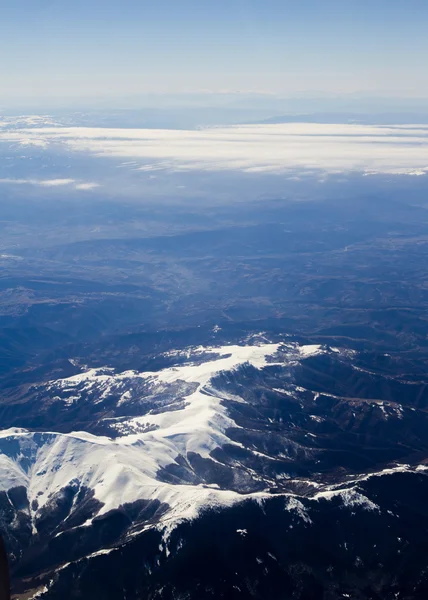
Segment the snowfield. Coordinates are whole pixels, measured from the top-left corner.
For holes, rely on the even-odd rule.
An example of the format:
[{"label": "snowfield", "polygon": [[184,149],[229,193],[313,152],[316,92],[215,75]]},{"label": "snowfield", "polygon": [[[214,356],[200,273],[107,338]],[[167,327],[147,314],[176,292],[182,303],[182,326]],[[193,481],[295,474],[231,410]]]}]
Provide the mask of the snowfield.
[{"label": "snowfield", "polygon": [[[95,499],[102,503],[98,516],[124,505],[139,500],[156,500],[170,507],[161,517],[161,524],[165,525],[197,516],[201,508],[231,505],[250,497],[261,501],[270,494],[262,492],[243,494],[206,484],[169,483],[158,479],[158,473],[162,469],[185,459],[190,452],[215,461],[210,452],[226,444],[241,445],[227,437],[227,429],[239,427],[228,414],[222,402],[223,394],[211,385],[212,378],[224,372],[232,372],[245,363],[261,370],[270,365],[283,367],[324,351],[321,347],[266,343],[255,345],[233,345],[216,348],[197,348],[187,353],[185,363],[155,372],[126,372],[117,374],[111,369],[92,369],[74,376],[49,383],[48,389],[71,393],[73,398],[79,398],[81,393],[94,388],[100,396],[109,394],[112,388],[122,389],[137,380],[147,382],[151,390],[178,382],[193,384],[193,392],[181,399],[180,405],[172,410],[123,419],[109,419],[119,435],[114,439],[81,431],[69,433],[27,431],[23,429],[8,429],[0,432],[0,491],[23,485],[27,491],[32,522],[35,522],[42,509],[65,488],[69,486],[76,490],[87,488],[93,491]],[[315,500],[331,498],[343,494],[347,504],[364,503],[364,498],[349,487],[345,490],[336,487],[329,492],[318,492]],[[120,401],[126,403],[129,398],[129,391],[124,390]],[[302,506],[289,502],[289,508],[302,512]],[[201,356],[208,353],[208,359],[201,362]],[[237,401],[244,402],[243,398],[235,397]]]},{"label": "snowfield", "polygon": [[[23,485],[27,490],[30,506],[37,506],[36,513],[66,486],[86,487],[94,491],[95,497],[104,504],[98,515],[140,499],[158,500],[171,506],[166,519],[193,517],[202,506],[227,505],[242,499],[241,494],[201,485],[175,485],[158,481],[156,477],[158,470],[175,462],[178,456],[185,456],[189,451],[208,457],[211,451],[225,442],[231,443],[225,433],[226,428],[237,426],[227,415],[220,399],[208,385],[212,377],[224,371],[230,371],[246,363],[260,369],[268,365],[267,358],[278,352],[279,344],[265,344],[250,346],[226,346],[209,350],[215,350],[215,359],[199,364],[186,364],[154,372],[136,373],[128,371],[117,375],[110,369],[95,369],[49,384],[59,389],[70,390],[83,385],[85,390],[94,386],[106,395],[110,387],[135,378],[146,379],[154,386],[181,381],[197,384],[196,391],[185,398],[183,409],[118,421],[117,428],[121,435],[116,440],[83,432],[62,433],[50,432],[33,432],[17,429],[0,431],[0,466],[1,472],[0,489],[6,490]],[[137,426],[156,426],[152,430],[133,433]],[[196,356],[207,349],[195,350]]]}]

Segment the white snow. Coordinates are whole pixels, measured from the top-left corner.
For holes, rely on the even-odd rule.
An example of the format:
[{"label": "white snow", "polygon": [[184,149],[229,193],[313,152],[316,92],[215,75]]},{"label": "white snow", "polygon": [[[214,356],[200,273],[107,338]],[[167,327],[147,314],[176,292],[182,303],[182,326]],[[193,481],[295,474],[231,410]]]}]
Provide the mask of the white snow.
[{"label": "white snow", "polygon": [[[28,489],[29,501],[37,500],[39,510],[57,493],[66,486],[89,487],[104,505],[99,515],[123,504],[140,499],[157,499],[172,506],[163,523],[196,516],[202,506],[224,506],[242,500],[242,495],[212,487],[168,484],[157,480],[156,475],[160,468],[173,463],[179,455],[186,456],[187,452],[195,452],[207,458],[213,449],[225,442],[231,443],[225,434],[226,428],[236,426],[209,385],[211,378],[223,371],[230,371],[246,363],[260,369],[268,364],[267,358],[278,352],[279,344],[242,346],[233,345],[210,349],[217,354],[201,364],[186,364],[154,372],[137,373],[128,371],[117,375],[110,369],[95,369],[49,384],[64,390],[72,390],[82,385],[86,388],[98,385],[103,395],[114,382],[136,376],[149,380],[155,385],[183,381],[196,384],[196,390],[185,398],[184,407],[179,410],[133,418],[119,424],[125,434],[115,440],[81,431],[67,434],[51,432],[37,433],[19,429],[10,429],[0,433],[0,467],[2,475],[0,489],[9,489],[17,485],[23,485]],[[135,431],[135,424],[157,427],[149,431],[128,434],[128,430]]]},{"label": "white snow", "polygon": [[316,415],[309,415],[310,418],[316,422],[320,423],[325,421],[325,419]]},{"label": "white snow", "polygon": [[305,507],[301,501],[293,496],[288,497],[287,510],[294,510],[297,514],[305,523],[309,524],[313,523],[309,516]]},{"label": "white snow", "polygon": [[[76,398],[89,386],[102,395],[107,394],[112,386],[119,386],[122,402],[128,401],[127,390],[120,387],[137,379],[150,383],[150,390],[180,381],[194,384],[177,410],[119,420],[110,419],[120,435],[115,439],[79,431],[68,433],[47,432],[39,433],[16,428],[0,431],[0,489],[6,491],[21,484],[27,488],[30,506],[35,499],[38,507],[31,510],[37,512],[64,487],[72,486],[77,490],[84,486],[94,491],[95,497],[104,504],[98,515],[139,499],[155,500],[168,504],[170,508],[161,519],[160,526],[169,531],[179,520],[195,518],[203,507],[224,507],[251,498],[262,505],[269,494],[262,492],[247,495],[220,489],[216,486],[173,484],[160,481],[156,478],[160,469],[174,463],[179,456],[186,458],[188,452],[195,452],[206,458],[210,456],[211,451],[224,443],[236,443],[227,438],[227,428],[237,427],[221,402],[226,395],[217,391],[211,383],[213,377],[223,372],[227,373],[247,363],[261,370],[269,365],[292,365],[299,359],[323,351],[320,346],[306,346],[302,348],[294,344],[281,344],[259,343],[255,345],[228,345],[217,348],[194,348],[185,353],[170,353],[171,357],[185,358],[187,362],[155,372],[142,372],[128,371],[117,374],[111,369],[94,369],[65,379],[49,382],[52,389],[70,390]],[[329,500],[339,495],[345,505],[377,510],[377,506],[359,492],[355,486],[364,479],[410,470],[409,465],[398,465],[390,469],[354,478],[345,484],[317,490],[313,500]],[[304,505],[294,495],[284,494],[288,499],[285,509],[296,511],[299,517],[309,524],[310,518]],[[244,402],[243,398],[233,397],[237,401]],[[315,422],[319,417],[311,415]]]},{"label": "white snow", "polygon": [[354,488],[350,488],[346,489],[336,489],[319,492],[313,497],[314,500],[318,500],[322,499],[326,500],[330,500],[335,497],[339,496],[344,506],[349,507],[359,506],[366,510],[376,511],[380,510],[379,506],[374,503],[368,498],[359,492]]},{"label": "white snow", "polygon": [[302,357],[307,357],[312,356],[323,353],[324,351],[321,345],[304,345],[299,347],[299,350]]}]

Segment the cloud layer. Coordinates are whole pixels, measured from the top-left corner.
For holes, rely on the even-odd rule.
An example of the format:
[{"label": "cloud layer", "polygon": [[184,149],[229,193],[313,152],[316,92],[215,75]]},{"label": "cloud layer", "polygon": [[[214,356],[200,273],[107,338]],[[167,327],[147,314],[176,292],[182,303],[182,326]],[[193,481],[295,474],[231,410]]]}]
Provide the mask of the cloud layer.
[{"label": "cloud layer", "polygon": [[342,172],[357,171],[367,173],[389,173],[422,175],[428,172],[428,125],[396,126],[372,126],[352,124],[330,124],[288,123],[269,125],[249,125],[193,130],[128,129],[69,127],[38,127],[0,131],[0,141],[45,147],[58,144],[70,150],[123,159],[133,159],[138,161],[136,168],[146,171],[163,169],[170,170],[239,170],[247,172],[276,173],[290,171],[317,170],[325,172]]},{"label": "cloud layer", "polygon": [[30,179],[0,178],[0,184],[21,185],[31,185],[52,188],[66,186],[71,186],[77,190],[90,190],[99,187],[100,184],[93,182],[78,182],[73,179],[48,179],[46,180]]}]

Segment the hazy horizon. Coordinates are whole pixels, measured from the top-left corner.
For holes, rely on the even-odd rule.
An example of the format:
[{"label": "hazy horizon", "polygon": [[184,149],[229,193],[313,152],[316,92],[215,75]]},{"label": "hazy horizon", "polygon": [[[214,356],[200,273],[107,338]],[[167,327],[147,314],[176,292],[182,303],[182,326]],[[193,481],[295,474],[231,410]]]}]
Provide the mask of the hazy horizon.
[{"label": "hazy horizon", "polygon": [[32,101],[50,98],[75,100],[95,98],[104,99],[152,94],[239,93],[280,97],[321,95],[428,99],[428,81],[423,76],[428,48],[426,32],[428,5],[422,1],[379,0],[370,4],[349,0],[338,4],[335,0],[294,2],[274,0],[262,1],[222,0],[213,4],[166,0],[153,4],[146,1],[126,0],[119,3],[114,0],[70,3],[57,0],[1,0],[3,31],[0,48],[5,59],[0,67],[0,105],[31,97]]}]

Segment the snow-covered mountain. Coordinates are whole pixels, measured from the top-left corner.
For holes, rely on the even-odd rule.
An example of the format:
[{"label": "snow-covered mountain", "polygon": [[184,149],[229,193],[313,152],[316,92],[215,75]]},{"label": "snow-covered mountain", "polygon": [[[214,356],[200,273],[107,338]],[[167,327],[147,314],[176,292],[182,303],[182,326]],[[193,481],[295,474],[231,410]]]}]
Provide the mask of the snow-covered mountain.
[{"label": "snow-covered mountain", "polygon": [[[244,365],[260,370],[270,367],[286,368],[300,358],[321,351],[318,347],[282,346],[278,343],[242,346],[234,345],[216,348],[197,348],[176,354],[176,359],[185,360],[177,365],[154,372],[133,372],[115,373],[110,369],[92,369],[71,377],[50,382],[43,387],[43,393],[52,395],[54,401],[67,405],[89,399],[96,404],[114,394],[118,397],[117,406],[126,408],[127,404],[143,403],[149,396],[154,407],[142,416],[104,418],[114,438],[81,431],[68,433],[37,432],[11,428],[0,432],[0,455],[2,478],[0,489],[25,488],[28,500],[31,520],[36,526],[39,518],[66,488],[73,489],[77,496],[82,488],[91,490],[100,507],[98,515],[141,499],[158,501],[169,506],[175,518],[194,515],[201,506],[230,504],[241,499],[239,492],[220,488],[218,484],[207,484],[202,476],[190,482],[185,472],[193,472],[187,457],[191,454],[216,464],[211,452],[226,445],[244,449],[244,445],[228,437],[227,431],[241,427],[229,416],[223,401],[245,402],[240,396],[222,392],[213,385],[213,379],[221,374],[232,373]],[[160,474],[168,468],[174,481],[166,481]]]},{"label": "snow-covered mountain", "polygon": [[[56,598],[70,572],[103,556],[115,555],[137,539],[149,535],[160,536],[158,546],[165,559],[181,545],[174,536],[191,522],[199,529],[210,515],[236,510],[246,514],[250,506],[261,507],[268,527],[273,526],[265,514],[272,502],[303,528],[311,528],[329,504],[357,514],[368,513],[383,521],[385,510],[370,491],[379,481],[404,476],[426,480],[425,469],[417,457],[417,449],[426,443],[414,428],[413,451],[403,450],[401,439],[422,415],[410,402],[401,405],[394,396],[394,385],[405,385],[358,363],[356,353],[343,349],[301,344],[285,340],[272,342],[258,334],[239,344],[181,349],[158,356],[158,370],[116,372],[114,368],[91,368],[72,361],[75,375],[30,386],[23,398],[23,406],[58,425],[50,429],[10,427],[0,432],[0,514],[23,590],[31,586],[33,597]],[[379,381],[391,386],[390,400],[380,401],[357,397],[364,386],[377,386]],[[247,534],[246,526],[236,529],[244,540]],[[368,442],[363,452],[360,443],[362,434]],[[389,443],[382,441],[387,427]],[[321,370],[324,380],[315,375]]]}]

